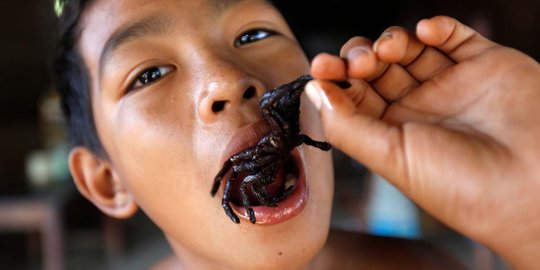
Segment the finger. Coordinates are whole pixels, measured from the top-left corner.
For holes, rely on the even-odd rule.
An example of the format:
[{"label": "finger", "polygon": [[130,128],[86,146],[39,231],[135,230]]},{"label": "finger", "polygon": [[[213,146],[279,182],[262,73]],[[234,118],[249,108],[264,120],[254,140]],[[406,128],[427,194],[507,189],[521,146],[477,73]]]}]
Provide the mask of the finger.
[{"label": "finger", "polygon": [[385,31],[375,43],[373,47],[377,55],[381,60],[393,63],[397,63],[404,67],[415,79],[421,82],[428,80],[440,73],[443,70],[455,64],[453,60],[441,52],[420,42],[417,38],[405,29],[401,27],[391,27]]},{"label": "finger", "polygon": [[401,27],[394,26],[385,30],[373,45],[373,48],[379,58],[384,61],[395,63],[406,66],[413,62],[422,52],[426,46],[418,41],[413,36],[409,34],[407,30]]},{"label": "finger", "polygon": [[322,121],[326,138],[330,143],[355,159],[361,162],[374,171],[380,172],[383,177],[390,177],[395,179],[397,175],[404,175],[405,169],[405,165],[403,157],[402,134],[400,129],[368,115],[357,113],[355,103],[338,87],[330,83],[317,81],[308,83],[306,87],[306,91],[310,99],[320,111]]},{"label": "finger", "polygon": [[467,157],[475,157],[474,153],[478,148],[472,147],[462,133],[449,130],[425,123],[411,122],[398,126],[389,124],[371,116],[356,113],[354,104],[341,89],[330,83],[322,83],[316,82],[306,85],[306,91],[320,112],[326,139],[334,146],[391,182],[408,196],[431,212],[447,220],[450,213],[443,211],[448,209],[445,198],[457,195],[456,184],[449,181],[431,181],[433,180],[460,179],[460,170],[454,169],[466,165],[468,170],[479,162]]},{"label": "finger", "polygon": [[368,81],[377,92],[386,100],[392,102],[400,98],[411,89],[419,84],[408,72],[398,65],[386,63],[377,59],[374,52],[371,48],[371,41],[362,37],[355,37],[348,41],[342,48],[340,53],[343,58],[347,59],[348,67],[348,75],[357,78],[363,78]]},{"label": "finger", "polygon": [[402,67],[397,64],[390,64],[384,73],[380,75],[380,77],[370,82],[372,86],[386,101],[390,102],[394,102],[401,99],[403,97],[413,89],[419,86],[418,81],[414,78]]},{"label": "finger", "polygon": [[360,80],[350,79],[351,87],[343,91],[351,100],[356,109],[357,113],[368,115],[375,118],[379,119],[382,115],[386,109],[387,105],[386,101],[374,90],[371,85],[364,80]]},{"label": "finger", "polygon": [[362,78],[369,81],[374,90],[387,101],[392,102],[400,98],[410,89],[418,85],[415,79],[407,73],[404,69],[397,65],[384,62],[377,59],[374,52],[371,48],[371,41],[362,37],[356,37],[349,40],[342,48],[340,54],[343,58],[347,60],[348,66],[348,76],[355,78]]},{"label": "finger", "polygon": [[[350,101],[354,109],[354,113],[358,113],[368,115],[375,118],[380,118],[384,112],[387,106],[385,100],[374,91],[369,84],[362,80],[349,79],[351,86],[345,90],[340,89],[341,92],[346,99]],[[315,80],[310,82],[306,85],[306,91],[308,96],[314,91],[307,91],[307,89],[315,87],[320,88],[318,85],[325,85],[325,87],[333,88],[337,86],[333,83],[326,81]],[[320,96],[311,96],[312,102],[316,101],[316,106],[320,108],[321,99],[316,99]],[[314,87],[312,84],[318,84]]]},{"label": "finger", "polygon": [[372,41],[364,37],[353,37],[343,45],[340,51],[340,56],[347,61],[347,73],[348,77],[369,80],[380,75],[377,74],[382,74],[388,65],[385,63],[377,61],[375,54],[371,49]]},{"label": "finger", "polygon": [[311,68],[311,75],[315,78],[325,80],[332,80],[341,81],[347,79],[346,72],[346,65],[342,58],[326,53],[321,53],[316,55],[312,61]]},{"label": "finger", "polygon": [[497,44],[487,39],[474,30],[453,18],[445,16],[437,16],[430,19],[421,20],[417,25],[416,30],[419,40],[428,45],[436,47],[450,56],[454,60],[458,62],[465,60],[482,52],[496,45]]}]

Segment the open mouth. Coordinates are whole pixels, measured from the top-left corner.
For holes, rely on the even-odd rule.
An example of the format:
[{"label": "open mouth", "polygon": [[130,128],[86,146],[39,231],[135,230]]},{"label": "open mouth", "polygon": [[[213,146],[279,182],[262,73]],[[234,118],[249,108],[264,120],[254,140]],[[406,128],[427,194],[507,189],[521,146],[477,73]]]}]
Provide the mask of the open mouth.
[{"label": "open mouth", "polygon": [[[256,224],[263,224],[268,225],[280,223],[290,219],[299,214],[307,203],[308,189],[304,169],[303,159],[298,148],[295,148],[271,184],[267,186],[268,193],[269,197],[275,199],[275,206],[266,206],[260,203],[249,187],[247,189],[250,203],[256,218]],[[231,206],[241,219],[249,220],[249,216],[245,208],[242,203],[239,186],[237,188],[238,182],[233,186]]]},{"label": "open mouth", "polygon": [[[263,119],[256,123],[238,129],[225,149],[225,160],[221,169],[214,178],[210,193],[213,197],[218,190],[221,182],[229,171],[222,197],[222,206],[225,212],[234,223],[241,223],[235,212],[244,218],[247,211],[250,223],[275,223],[283,221],[297,214],[306,203],[307,192],[304,169],[298,149],[293,147],[304,144],[326,151],[330,150],[331,145],[323,141],[317,141],[304,134],[300,134],[300,103],[301,95],[307,82],[313,79],[310,75],[303,75],[290,82],[265,92],[260,99],[259,104]],[[260,132],[266,129],[265,134]]]},{"label": "open mouth", "polygon": [[[233,169],[224,165],[221,170],[228,170],[219,180],[218,185],[214,184],[211,194],[216,195],[214,192],[220,191],[218,197],[222,198],[222,208],[230,208],[224,210],[235,223],[240,222],[233,220],[232,214],[236,219],[240,218],[252,223],[255,218],[255,224],[273,224],[281,222],[293,217],[302,210],[307,200],[308,195],[304,168],[304,160],[298,147],[292,150],[283,164],[276,172],[263,172],[262,175],[266,175],[273,176],[273,179],[268,179],[264,184],[259,177],[255,182],[259,185],[254,193],[251,184],[246,184],[245,191],[248,198],[247,204],[253,211],[254,217],[248,214],[242,199],[241,186],[245,178],[259,171],[247,170],[241,170],[231,182],[231,186],[228,201],[223,201],[224,197],[223,193],[231,175]],[[266,120],[261,120],[250,125],[242,127],[234,134],[226,147],[222,156],[221,164],[226,164],[231,157],[257,144],[269,131],[269,126]],[[260,192],[263,186],[267,194],[263,196],[257,196],[255,192]],[[268,198],[265,202],[261,197]],[[262,165],[262,169],[267,168]]]},{"label": "open mouth", "polygon": [[[266,191],[265,198],[261,198],[261,195],[257,196],[257,194],[254,190],[252,185],[247,185],[245,191],[249,199],[249,206],[258,206],[265,205],[264,200],[273,204],[279,203],[290,195],[294,191],[299,175],[298,168],[294,158],[291,154],[282,167],[278,171],[273,180],[274,181],[263,187]],[[239,174],[238,180],[233,185],[231,195],[231,203],[237,206],[243,206],[241,188],[241,180],[250,175],[246,173]]]}]

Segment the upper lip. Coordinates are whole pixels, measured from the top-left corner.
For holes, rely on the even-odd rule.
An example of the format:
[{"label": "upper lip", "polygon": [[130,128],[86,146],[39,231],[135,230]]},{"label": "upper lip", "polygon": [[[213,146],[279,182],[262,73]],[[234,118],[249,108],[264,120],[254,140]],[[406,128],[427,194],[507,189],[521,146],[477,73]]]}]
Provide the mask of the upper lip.
[{"label": "upper lip", "polygon": [[242,127],[237,130],[233,135],[229,141],[223,153],[221,160],[221,165],[232,156],[245,149],[256,145],[262,137],[270,131],[270,128],[267,122],[263,119],[256,122]]}]

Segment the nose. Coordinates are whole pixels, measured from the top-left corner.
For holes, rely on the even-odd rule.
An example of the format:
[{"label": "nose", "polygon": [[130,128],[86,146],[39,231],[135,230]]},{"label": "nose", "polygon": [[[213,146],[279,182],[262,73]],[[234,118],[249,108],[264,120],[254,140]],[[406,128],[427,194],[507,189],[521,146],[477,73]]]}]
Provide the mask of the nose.
[{"label": "nose", "polygon": [[264,93],[265,88],[262,82],[248,72],[240,68],[233,64],[222,64],[213,67],[206,77],[204,85],[199,99],[198,114],[203,123],[207,124],[211,124],[221,119],[229,117],[242,122],[250,122],[260,117],[258,102],[258,98]]}]

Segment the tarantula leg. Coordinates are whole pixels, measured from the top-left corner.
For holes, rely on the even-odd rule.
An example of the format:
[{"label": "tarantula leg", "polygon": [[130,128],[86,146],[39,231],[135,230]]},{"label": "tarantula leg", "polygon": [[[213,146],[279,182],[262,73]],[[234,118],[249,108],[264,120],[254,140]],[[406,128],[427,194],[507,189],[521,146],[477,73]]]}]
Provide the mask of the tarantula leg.
[{"label": "tarantula leg", "polygon": [[265,186],[253,185],[251,187],[252,192],[255,196],[258,201],[263,205],[271,207],[276,207],[277,205],[274,201],[269,198],[268,191],[267,191]]},{"label": "tarantula leg", "polygon": [[[249,197],[247,193],[247,186],[258,180],[263,176],[264,172],[264,171],[256,174],[250,175],[244,178],[240,186],[240,190],[242,198],[242,203],[248,214],[250,219],[251,224],[255,224],[256,220],[253,209],[252,210],[251,205],[249,201]],[[259,199],[258,196],[257,199]]]},{"label": "tarantula leg", "polygon": [[[226,183],[222,201],[222,205],[224,209],[227,214],[235,223],[239,223],[239,220],[232,210],[230,206],[230,195],[233,184],[237,177],[239,172],[246,171],[253,171],[261,167],[266,165],[273,160],[269,156],[253,161],[248,161],[232,166],[232,172]],[[250,206],[249,199],[246,192],[246,185],[258,179],[258,174],[254,175],[250,175],[244,178],[241,183],[240,190],[242,198],[242,203],[249,215],[251,223],[255,223],[255,216],[253,210]]]},{"label": "tarantula leg", "polygon": [[221,180],[222,180],[225,175],[234,164],[234,163],[242,160],[251,159],[253,155],[253,154],[256,150],[256,147],[251,147],[236,154],[232,156],[226,161],[225,161],[223,166],[221,170],[219,172],[214,179],[213,184],[211,191],[211,196],[214,196],[219,188]]},{"label": "tarantula leg", "polygon": [[223,166],[219,173],[217,174],[213,182],[213,185],[211,190],[211,194],[212,198],[216,193],[219,188],[221,181],[224,176],[227,172],[232,167],[233,163],[230,159],[226,161]]},{"label": "tarantula leg", "polygon": [[258,180],[257,175],[249,175],[243,179],[241,184],[240,187],[240,191],[242,199],[242,203],[247,212],[249,216],[250,222],[255,225],[256,220],[254,212],[249,201],[249,197],[248,197],[246,189],[246,185],[253,181],[254,181]]},{"label": "tarantula leg", "polygon": [[293,186],[288,187],[279,197],[273,198],[273,203],[276,204],[287,198],[288,196],[292,194],[295,188],[295,185],[291,185]]},{"label": "tarantula leg", "polygon": [[233,212],[231,207],[230,204],[230,195],[232,186],[237,176],[237,172],[233,171],[227,181],[225,186],[223,195],[222,200],[222,206],[224,209],[226,213],[233,222],[238,224],[240,221],[237,215]]},{"label": "tarantula leg", "polygon": [[314,140],[308,136],[304,134],[300,134],[299,137],[300,135],[303,139],[300,141],[306,144],[320,149],[324,151],[327,151],[331,149],[331,145],[325,142],[319,141]]},{"label": "tarantula leg", "polygon": [[222,206],[227,214],[231,219],[235,223],[241,223],[238,217],[232,210],[230,203],[230,197],[232,186],[238,175],[238,172],[245,170],[252,167],[257,162],[252,162],[242,163],[239,165],[231,166],[236,162],[243,160],[250,159],[256,149],[253,147],[238,153],[227,160],[224,165],[220,172],[216,177],[214,181],[214,185],[211,192],[212,195],[215,195],[219,187],[220,182],[225,174],[231,167],[233,168],[231,174],[227,180],[224,190],[222,200]]},{"label": "tarantula leg", "polygon": [[331,81],[335,84],[342,89],[345,90],[352,86],[353,85],[349,82],[345,80],[343,81]]}]

